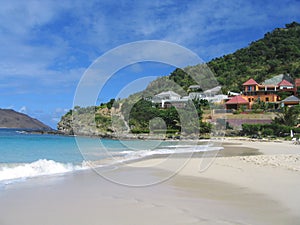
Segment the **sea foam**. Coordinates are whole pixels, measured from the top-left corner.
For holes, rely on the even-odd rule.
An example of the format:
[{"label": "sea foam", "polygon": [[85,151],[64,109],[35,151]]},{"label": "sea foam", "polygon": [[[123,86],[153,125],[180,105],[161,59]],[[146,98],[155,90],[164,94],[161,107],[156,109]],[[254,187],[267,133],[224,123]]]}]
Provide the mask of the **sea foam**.
[{"label": "sea foam", "polygon": [[70,172],[77,170],[87,169],[85,168],[87,167],[79,166],[75,166],[71,163],[65,164],[53,161],[53,160],[40,159],[40,160],[30,163],[8,165],[4,165],[0,167],[0,182],[6,181],[10,181],[24,179],[39,176],[58,174],[60,174]]},{"label": "sea foam", "polygon": [[[74,165],[71,163],[61,163],[53,160],[41,159],[31,163],[5,164],[0,165],[0,183],[5,184],[13,183],[19,181],[34,177],[41,176],[60,174],[81,170],[88,169],[90,168],[90,165],[83,160],[82,165]],[[97,164],[97,166],[107,166],[107,162],[118,164],[119,163],[138,159],[142,159],[150,156],[176,154],[193,153],[211,151],[217,151],[222,150],[222,147],[214,147],[206,145],[178,145],[174,146],[166,146],[163,148],[152,150],[147,150],[131,151],[129,150],[117,152],[111,152],[107,154],[107,158],[114,158],[113,162],[105,160],[100,164]]]},{"label": "sea foam", "polygon": [[127,153],[123,155],[125,159],[123,161],[135,159],[142,159],[146,157],[156,156],[163,155],[168,155],[175,154],[173,155],[180,154],[190,154],[203,152],[214,151],[219,151],[223,149],[223,147],[214,147],[206,145],[179,145],[175,146],[167,146],[163,148],[152,150],[128,151],[120,152],[121,153]]}]

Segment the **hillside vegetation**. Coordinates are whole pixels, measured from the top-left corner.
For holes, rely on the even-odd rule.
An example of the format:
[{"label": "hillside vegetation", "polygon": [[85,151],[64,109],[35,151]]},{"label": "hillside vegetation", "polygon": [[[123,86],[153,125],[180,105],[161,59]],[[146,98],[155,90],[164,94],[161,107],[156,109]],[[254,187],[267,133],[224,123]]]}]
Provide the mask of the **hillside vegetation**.
[{"label": "hillside vegetation", "polygon": [[[212,78],[206,79],[213,75],[221,86],[224,93],[228,91],[238,92],[242,90],[242,84],[250,78],[254,78],[257,82],[261,82],[279,74],[290,74],[292,78],[300,78],[300,23],[294,22],[290,24],[287,24],[285,28],[277,28],[271,32],[266,33],[263,38],[253,42],[247,47],[240,49],[233,53],[212,60],[205,65],[196,65],[174,70],[169,76],[157,79],[150,84],[144,93],[150,92],[147,89],[159,91],[164,91],[163,86],[174,87],[174,91],[182,95],[183,91],[188,91],[188,86],[195,84],[201,84],[204,90],[211,88],[218,84]],[[178,85],[176,88],[174,82]]]},{"label": "hillside vegetation", "polygon": [[[111,101],[95,108],[76,108],[63,116],[58,125],[58,129],[66,133],[73,133],[74,129],[84,134],[90,133],[103,136],[115,133],[115,130],[126,130],[131,129],[131,132],[136,132],[149,133],[149,121],[157,117],[163,118],[163,120],[167,122],[166,127],[169,131],[180,132],[181,129],[178,114],[174,108],[168,109],[159,109],[146,100],[163,91],[173,91],[183,96],[188,95],[190,85],[199,84],[203,91],[222,85],[222,90],[225,94],[228,90],[238,92],[242,90],[242,83],[250,78],[254,78],[257,82],[261,82],[274,76],[280,74],[290,74],[292,78],[300,77],[300,24],[294,22],[283,28],[278,28],[271,32],[269,32],[261,39],[252,43],[248,46],[228,55],[214,59],[206,64],[201,64],[184,68],[177,68],[168,76],[161,77],[151,82],[144,91],[136,93],[125,99],[119,100],[117,102]],[[210,126],[206,123],[201,123],[202,111],[199,109],[200,128],[199,129],[202,134],[210,131]],[[78,118],[76,124],[72,124],[72,115]],[[159,130],[159,121],[153,120],[153,122]],[[114,117],[111,116],[111,109],[115,110]],[[113,117],[115,122],[114,126],[111,126]]]},{"label": "hillside vegetation", "polygon": [[285,28],[278,28],[271,32],[266,33],[262,39],[251,43],[248,47],[240,49],[234,53],[215,59],[209,62],[208,65],[215,74],[219,83],[223,86],[224,93],[228,90],[235,91],[241,90],[241,84],[250,78],[254,78],[257,82],[261,82],[274,76],[280,74],[289,74],[294,78],[300,77],[300,24],[295,22],[287,24]]},{"label": "hillside vegetation", "polygon": [[[111,99],[108,103],[102,104],[100,106],[82,107],[77,106],[72,110],[71,110],[63,116],[58,124],[57,129],[62,132],[69,135],[77,134],[78,135],[89,135],[106,137],[110,137],[112,133],[114,133],[117,128],[118,132],[126,127],[124,123],[120,118],[121,117],[117,104],[114,104],[115,107],[112,107],[115,100]],[[113,120],[114,124],[111,124]]]}]

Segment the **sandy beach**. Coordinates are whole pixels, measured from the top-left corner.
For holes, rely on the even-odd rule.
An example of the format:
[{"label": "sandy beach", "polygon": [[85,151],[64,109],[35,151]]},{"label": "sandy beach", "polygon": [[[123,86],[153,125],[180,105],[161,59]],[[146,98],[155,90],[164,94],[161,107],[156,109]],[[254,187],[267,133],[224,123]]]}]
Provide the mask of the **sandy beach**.
[{"label": "sandy beach", "polygon": [[[158,184],[141,187],[133,187],[121,185],[108,181],[107,177],[116,179],[120,178],[141,183],[166,177],[172,172],[161,166],[162,159],[154,158],[132,163],[130,165],[107,168],[101,168],[100,172],[103,177],[91,170],[82,171],[61,176],[39,177],[22,182],[0,187],[0,225],[33,225],[38,224],[81,225],[85,224],[122,225],[137,225],[214,224],[300,224],[299,208],[300,200],[300,147],[289,142],[255,142],[247,140],[226,139],[223,143],[225,149],[219,153],[217,158],[209,159],[212,163],[209,168],[202,170],[201,166],[201,160],[207,160],[196,156],[191,158],[178,173],[165,181]],[[175,157],[168,160],[168,163],[175,164],[183,158]]]}]

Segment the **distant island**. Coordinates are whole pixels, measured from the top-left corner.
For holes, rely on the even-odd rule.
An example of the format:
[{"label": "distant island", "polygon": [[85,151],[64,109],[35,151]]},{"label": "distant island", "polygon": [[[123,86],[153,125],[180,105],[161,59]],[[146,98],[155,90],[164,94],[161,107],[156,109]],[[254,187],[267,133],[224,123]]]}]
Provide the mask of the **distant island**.
[{"label": "distant island", "polygon": [[40,121],[29,116],[25,114],[17,112],[11,109],[0,109],[0,128],[14,128],[19,129],[17,128],[24,129],[28,129],[38,131],[52,131],[53,129]]}]

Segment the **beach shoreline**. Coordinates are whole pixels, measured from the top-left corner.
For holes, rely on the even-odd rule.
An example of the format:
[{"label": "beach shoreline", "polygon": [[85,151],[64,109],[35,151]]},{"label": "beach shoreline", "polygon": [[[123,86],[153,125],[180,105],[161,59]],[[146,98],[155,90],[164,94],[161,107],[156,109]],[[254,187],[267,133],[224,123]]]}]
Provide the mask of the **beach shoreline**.
[{"label": "beach shoreline", "polygon": [[[189,159],[183,168],[165,181],[158,184],[145,187],[132,187],[118,184],[108,181],[105,176],[117,178],[126,178],[142,183],[148,179],[163,178],[171,173],[160,165],[161,158],[150,158],[124,165],[108,168],[99,175],[92,170],[81,171],[60,176],[40,177],[11,185],[0,190],[0,223],[6,225],[21,224],[25,225],[46,224],[73,224],[77,225],[86,224],[120,224],[124,225],[129,224],[237,224],[297,224],[300,220],[298,212],[300,180],[299,163],[299,147],[287,142],[254,142],[242,140],[225,139],[223,142],[224,150],[220,151],[218,156],[212,160],[210,167],[203,171],[199,171],[199,164],[203,158],[195,156]],[[182,158],[169,158],[169,163],[175,163]]]}]

